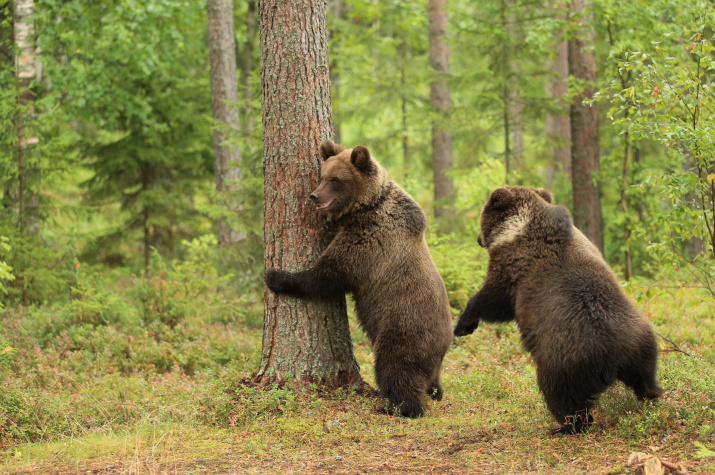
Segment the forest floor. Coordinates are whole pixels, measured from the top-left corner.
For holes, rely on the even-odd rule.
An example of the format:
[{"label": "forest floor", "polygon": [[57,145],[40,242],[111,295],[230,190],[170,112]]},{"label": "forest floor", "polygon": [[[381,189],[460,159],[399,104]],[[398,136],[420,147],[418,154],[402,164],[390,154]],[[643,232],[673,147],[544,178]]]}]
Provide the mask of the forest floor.
[{"label": "forest floor", "polygon": [[[71,389],[58,390],[58,394],[73,392],[58,409],[34,423],[44,431],[32,441],[0,440],[0,474],[90,474],[329,473],[545,473],[640,473],[628,463],[629,453],[638,452],[653,454],[694,474],[715,474],[715,325],[711,301],[701,296],[673,292],[638,302],[653,321],[661,343],[659,383],[667,392],[658,402],[641,403],[620,383],[607,390],[596,402],[594,427],[585,434],[574,436],[550,435],[555,425],[537,388],[534,365],[521,347],[515,325],[482,326],[471,336],[458,339],[446,358],[443,371],[444,400],[430,403],[426,416],[415,421],[380,414],[382,400],[345,391],[328,393],[314,388],[292,389],[288,386],[261,390],[242,383],[256,367],[260,354],[260,330],[253,328],[241,333],[245,345],[238,349],[246,357],[241,369],[229,373],[205,372],[190,376],[173,371],[151,378],[139,378],[130,383],[124,376],[102,374]],[[353,324],[355,349],[365,379],[372,384],[372,352],[362,331]],[[63,417],[77,421],[53,430],[53,420]],[[1,323],[12,324],[10,311]]]}]

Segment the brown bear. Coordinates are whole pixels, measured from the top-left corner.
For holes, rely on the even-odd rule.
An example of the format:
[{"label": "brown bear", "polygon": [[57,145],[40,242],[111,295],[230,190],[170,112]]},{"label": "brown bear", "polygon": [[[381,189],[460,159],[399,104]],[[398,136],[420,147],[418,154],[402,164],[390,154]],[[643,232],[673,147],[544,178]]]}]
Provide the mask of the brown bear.
[{"label": "brown bear", "polygon": [[310,196],[318,210],[326,213],[338,226],[337,234],[312,268],[299,272],[272,269],[266,271],[266,284],[271,291],[307,298],[315,298],[351,292],[354,298],[357,315],[373,346],[375,357],[375,376],[381,395],[389,400],[391,410],[408,417],[418,417],[424,413],[424,394],[440,401],[443,394],[440,379],[441,362],[453,339],[451,317],[446,288],[431,257],[425,238],[426,216],[418,204],[393,181],[387,181],[384,169],[363,145],[349,150],[330,141],[320,143],[320,153],[323,161],[319,185]]},{"label": "brown bear", "polygon": [[626,297],[615,275],[596,248],[572,223],[569,213],[564,207],[552,205],[552,195],[544,189],[511,186],[495,189],[482,211],[479,244],[490,252],[486,280],[478,293],[471,298],[454,331],[457,336],[469,335],[476,329],[480,320],[495,322],[517,321],[524,347],[531,353],[536,366],[538,384],[550,411],[563,426],[556,432],[572,434],[585,430],[593,421],[590,411],[595,397],[619,379],[631,388],[640,399],[658,398],[664,392],[655,382],[658,349],[654,333],[649,322]]}]

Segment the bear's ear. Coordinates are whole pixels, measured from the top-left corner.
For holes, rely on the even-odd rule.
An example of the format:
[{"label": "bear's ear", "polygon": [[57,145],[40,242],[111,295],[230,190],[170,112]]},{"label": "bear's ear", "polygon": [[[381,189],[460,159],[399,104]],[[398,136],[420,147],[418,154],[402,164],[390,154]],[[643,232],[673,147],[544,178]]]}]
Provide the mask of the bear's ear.
[{"label": "bear's ear", "polygon": [[369,150],[363,146],[358,146],[353,149],[351,156],[351,162],[357,169],[363,173],[368,174],[372,174],[375,168],[374,164],[371,158]]},{"label": "bear's ear", "polygon": [[554,221],[557,225],[559,231],[567,236],[571,236],[573,228],[572,220],[568,211],[565,207],[561,206],[556,206],[550,208]]},{"label": "bear's ear", "polygon": [[514,197],[512,192],[506,188],[499,188],[492,193],[489,199],[489,203],[493,209],[501,209],[505,208],[513,201]]},{"label": "bear's ear", "polygon": [[344,150],[344,147],[336,144],[330,140],[325,140],[320,143],[319,147],[320,155],[323,160],[326,160],[331,157],[337,155]]},{"label": "bear's ear", "polygon": [[543,188],[536,188],[533,190],[547,202],[547,203],[552,204],[553,202],[553,198],[551,193],[547,190]]}]

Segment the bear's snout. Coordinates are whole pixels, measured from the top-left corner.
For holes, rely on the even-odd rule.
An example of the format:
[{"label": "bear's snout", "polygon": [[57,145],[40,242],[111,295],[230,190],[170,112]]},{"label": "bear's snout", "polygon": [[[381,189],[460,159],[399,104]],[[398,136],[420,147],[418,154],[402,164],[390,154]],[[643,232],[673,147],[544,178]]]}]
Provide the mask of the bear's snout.
[{"label": "bear's snout", "polygon": [[309,195],[309,196],[311,200],[316,201],[319,199],[319,195],[316,193],[314,192]]}]

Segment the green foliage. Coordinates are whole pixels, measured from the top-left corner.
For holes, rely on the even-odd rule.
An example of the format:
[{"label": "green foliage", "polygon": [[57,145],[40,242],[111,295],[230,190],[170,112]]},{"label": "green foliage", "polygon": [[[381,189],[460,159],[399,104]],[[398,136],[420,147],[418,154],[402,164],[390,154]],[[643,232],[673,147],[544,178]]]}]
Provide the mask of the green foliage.
[{"label": "green foliage", "polygon": [[[3,194],[0,200],[0,219],[22,223],[28,211],[20,206],[20,197],[34,196],[38,202],[39,218],[46,219],[57,216],[58,196],[48,191],[55,188],[62,174],[77,163],[77,149],[80,138],[68,123],[72,119],[65,108],[60,106],[62,99],[58,94],[48,89],[47,84],[38,79],[26,87],[22,87],[15,75],[14,64],[2,54],[12,55],[15,49],[10,36],[5,36],[4,31],[11,31],[10,2],[5,2],[0,8],[0,184]],[[23,104],[17,98],[28,95],[34,99]]]},{"label": "green foliage", "polygon": [[[5,287],[5,282],[11,281],[15,279],[15,277],[12,273],[12,266],[8,265],[4,260],[0,260],[0,294],[6,295],[7,291]],[[0,235],[0,259],[4,259],[6,253],[11,250],[10,246],[7,242],[9,239],[5,236]],[[0,300],[0,308],[2,308],[3,304]]]},{"label": "green foliage", "polygon": [[100,325],[109,325],[121,322],[123,317],[129,310],[125,302],[117,292],[106,285],[106,278],[95,269],[87,268],[89,266],[81,266],[79,262],[75,263],[75,285],[70,289],[71,299],[66,307],[66,311],[71,325],[81,327],[85,325],[90,329]]},{"label": "green foliage", "polygon": [[4,374],[8,370],[10,363],[13,359],[16,353],[16,349],[7,341],[3,338],[0,338],[0,374]]},{"label": "green foliage", "polygon": [[211,316],[209,321],[227,323],[235,320],[237,309],[234,305],[247,304],[247,299],[239,297],[235,300],[226,300],[228,293],[223,290],[234,277],[230,274],[220,276],[217,269],[211,264],[212,254],[216,248],[216,239],[214,235],[205,235],[190,242],[184,241],[183,245],[187,248],[187,259],[168,264],[154,251],[148,272],[135,280],[134,290],[137,301],[141,304],[140,311],[141,318],[148,327],[153,328],[158,339],[167,331],[172,330],[184,323],[188,315],[195,311],[197,303],[201,303]]},{"label": "green foliage", "polygon": [[[715,230],[715,190],[712,177],[715,164],[712,159],[715,130],[711,116],[715,103],[715,95],[710,84],[715,62],[712,51],[712,14],[705,3],[689,2],[678,12],[674,11],[667,31],[652,39],[652,45],[641,50],[625,49],[612,51],[611,57],[617,68],[618,79],[613,81],[608,91],[612,104],[608,115],[620,130],[636,139],[662,144],[668,152],[670,166],[649,170],[639,190],[656,189],[663,205],[652,212],[650,225],[658,231],[650,235],[652,242],[647,251],[675,268],[686,264],[714,297],[715,254],[713,234]],[[702,243],[702,248],[688,251],[688,243]]]},{"label": "green foliage", "polygon": [[428,241],[433,259],[445,283],[453,313],[458,314],[465,308],[470,297],[476,292],[486,276],[487,258],[486,251],[479,247],[475,236],[468,242],[460,243],[456,235],[452,234],[446,235],[439,235],[433,231],[428,235]]},{"label": "green foliage", "polygon": [[422,4],[404,0],[385,2],[373,2],[362,0],[347,0],[347,16],[343,19],[330,17],[333,43],[330,51],[332,72],[340,76],[340,87],[333,92],[335,122],[341,129],[341,141],[347,144],[367,143],[380,161],[400,172],[403,177],[408,173],[418,175],[428,170],[425,158],[429,145],[429,136],[423,133],[429,126],[429,118],[424,113],[429,101],[426,10]]},{"label": "green foliage", "polygon": [[84,197],[85,204],[93,206],[115,205],[113,222],[83,254],[95,261],[114,259],[125,250],[122,243],[135,243],[120,260],[138,263],[136,250],[142,249],[147,262],[151,245],[171,255],[182,238],[193,237],[209,230],[208,223],[197,211],[196,202],[206,198],[211,176],[210,101],[205,37],[201,35],[194,41],[195,31],[205,32],[204,10],[199,2],[121,1],[86,2],[46,0],[37,5],[36,25],[42,32],[37,41],[46,55],[46,74],[52,79],[47,92],[66,98],[63,108],[74,122],[74,129],[82,138],[82,156],[93,174],[84,184],[88,192]]},{"label": "green foliage", "polygon": [[[150,271],[139,278],[117,271],[110,274],[98,272],[90,266],[75,263],[72,267],[74,285],[66,290],[70,298],[68,302],[50,306],[15,306],[0,313],[0,373],[6,382],[0,390],[0,437],[6,440],[31,441],[63,434],[79,434],[111,425],[115,427],[140,421],[147,412],[155,412],[158,419],[199,416],[190,407],[173,409],[161,406],[166,397],[197,400],[195,392],[186,393],[187,378],[196,377],[209,383],[215,373],[245,371],[256,366],[259,344],[252,326],[263,310],[252,295],[236,296],[224,288],[232,276],[220,276],[214,265],[215,236],[204,236],[184,244],[187,260],[164,261],[155,251]],[[146,400],[147,391],[155,395]]]},{"label": "green foliage", "polygon": [[72,266],[71,250],[62,245],[52,246],[47,246],[41,237],[28,234],[0,219],[0,233],[13,245],[4,247],[0,251],[0,255],[5,265],[12,269],[12,279],[4,278],[0,275],[0,282],[4,279],[4,299],[9,302],[20,302],[25,304],[54,302],[65,297],[67,291],[74,281]]}]

